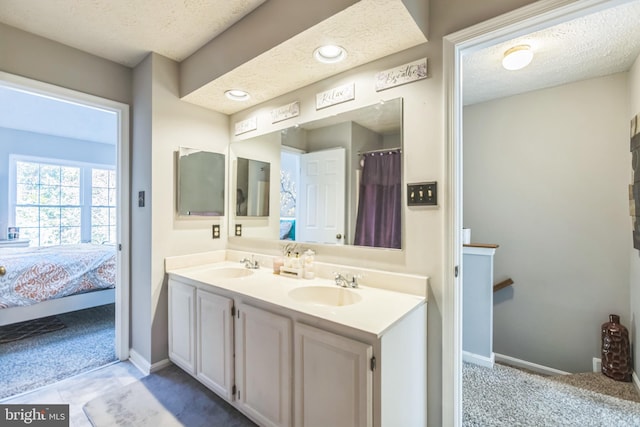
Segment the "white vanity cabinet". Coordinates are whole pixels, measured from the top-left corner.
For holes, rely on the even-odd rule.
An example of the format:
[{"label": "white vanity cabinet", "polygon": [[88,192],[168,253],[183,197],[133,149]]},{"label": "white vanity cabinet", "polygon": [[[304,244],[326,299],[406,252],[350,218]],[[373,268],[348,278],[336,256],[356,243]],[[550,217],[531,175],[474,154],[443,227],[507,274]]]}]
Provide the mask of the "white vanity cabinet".
[{"label": "white vanity cabinet", "polygon": [[[412,307],[376,332],[353,327],[305,312],[304,307],[280,305],[239,292],[236,288],[203,283],[195,278],[171,275],[169,279],[169,355],[171,360],[262,427],[421,427],[426,426],[426,304],[410,303]],[[380,295],[378,308],[382,309],[394,295]],[[262,290],[266,285],[262,281],[255,289]],[[265,274],[264,281],[274,280]]]},{"label": "white vanity cabinet", "polygon": [[189,373],[195,376],[195,340],[196,326],[195,307],[196,287],[170,279],[169,284],[168,296],[169,300],[168,329],[169,359],[173,362]]},{"label": "white vanity cabinet", "polygon": [[196,377],[209,388],[230,401],[233,395],[234,375],[234,357],[233,316],[232,312],[233,306],[233,299],[217,295],[201,289],[196,289]]},{"label": "white vanity cabinet", "polygon": [[294,328],[295,356],[295,425],[302,427],[328,426],[339,427],[365,427],[373,425],[373,372],[371,365],[373,346],[303,324],[296,323]]},{"label": "white vanity cabinet", "polygon": [[199,289],[194,286],[170,279],[169,284],[169,358],[177,365],[198,379],[209,388],[227,399],[231,399],[234,382],[234,374],[233,319],[232,314],[233,300]]},{"label": "white vanity cabinet", "polygon": [[292,423],[292,320],[243,303],[234,304],[234,299],[169,278],[169,359],[203,383],[207,387],[232,403],[261,426],[278,427],[290,427]]},{"label": "white vanity cabinet", "polygon": [[237,304],[236,329],[236,369],[237,403],[239,408],[262,426],[291,426],[291,385],[292,381],[291,332],[291,319],[245,304]]}]

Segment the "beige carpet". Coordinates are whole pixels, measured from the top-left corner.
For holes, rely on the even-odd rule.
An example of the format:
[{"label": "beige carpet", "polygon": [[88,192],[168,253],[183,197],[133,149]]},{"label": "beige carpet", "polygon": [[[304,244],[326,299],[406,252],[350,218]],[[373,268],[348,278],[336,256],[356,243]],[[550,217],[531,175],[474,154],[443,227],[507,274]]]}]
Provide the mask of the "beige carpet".
[{"label": "beige carpet", "polygon": [[551,380],[607,395],[635,402],[640,402],[640,395],[632,382],[622,382],[614,380],[598,372],[590,372],[567,375],[560,375],[549,377]]},{"label": "beige carpet", "polygon": [[[623,399],[553,380],[549,377],[529,373],[498,364],[493,369],[465,363],[463,367],[463,391],[464,427],[545,427],[549,426],[592,427],[640,427],[640,403]],[[622,384],[614,384],[616,389]]]},{"label": "beige carpet", "polygon": [[611,379],[600,372],[591,372],[563,375],[545,375],[523,368],[514,366],[500,362],[498,364],[519,370],[527,373],[544,377],[563,384],[566,384],[586,390],[593,391],[606,395],[634,402],[640,402],[640,393],[632,382],[622,382]]}]

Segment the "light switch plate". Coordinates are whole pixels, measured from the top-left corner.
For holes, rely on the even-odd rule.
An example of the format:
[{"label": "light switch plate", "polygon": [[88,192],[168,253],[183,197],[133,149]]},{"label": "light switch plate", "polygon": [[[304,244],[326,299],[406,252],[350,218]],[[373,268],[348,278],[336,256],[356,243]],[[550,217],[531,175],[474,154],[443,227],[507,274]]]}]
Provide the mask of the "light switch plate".
[{"label": "light switch plate", "polygon": [[413,183],[407,184],[407,202],[408,206],[433,206],[437,205],[437,182],[424,182],[420,183]]}]

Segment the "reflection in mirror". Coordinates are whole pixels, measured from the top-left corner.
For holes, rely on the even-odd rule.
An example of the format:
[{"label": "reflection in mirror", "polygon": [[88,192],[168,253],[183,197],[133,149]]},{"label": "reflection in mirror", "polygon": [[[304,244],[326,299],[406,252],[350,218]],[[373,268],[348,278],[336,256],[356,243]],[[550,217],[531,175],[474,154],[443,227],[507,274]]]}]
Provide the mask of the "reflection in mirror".
[{"label": "reflection in mirror", "polygon": [[225,166],[225,154],[208,152],[196,149],[180,147],[178,153],[178,163],[177,167],[178,179],[177,197],[178,201],[177,206],[178,214],[186,216],[224,216]]},{"label": "reflection in mirror", "polygon": [[[357,245],[401,249],[402,183],[402,99],[398,98],[319,120],[303,124],[270,134],[232,143],[231,154],[240,157],[261,149],[261,158],[268,159],[279,174],[279,189],[273,177],[271,191],[279,194],[280,209],[278,213],[272,208],[268,223],[247,231],[246,236],[335,245]],[[274,151],[267,154],[265,150]]]},{"label": "reflection in mirror", "polygon": [[270,163],[238,157],[237,161],[236,194],[236,216],[269,216],[270,178]]}]

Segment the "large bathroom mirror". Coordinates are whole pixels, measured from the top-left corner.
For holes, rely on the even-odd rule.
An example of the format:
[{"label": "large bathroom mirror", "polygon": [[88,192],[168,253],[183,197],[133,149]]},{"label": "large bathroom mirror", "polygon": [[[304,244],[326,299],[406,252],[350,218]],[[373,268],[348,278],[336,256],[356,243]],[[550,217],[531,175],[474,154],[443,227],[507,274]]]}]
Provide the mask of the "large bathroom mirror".
[{"label": "large bathroom mirror", "polygon": [[177,156],[177,211],[180,216],[224,216],[225,172],[225,154],[215,153],[192,148],[180,147]]},{"label": "large bathroom mirror", "polygon": [[232,159],[250,157],[272,164],[270,193],[271,208],[268,220],[260,222],[242,222],[241,218],[235,217],[229,227],[233,234],[235,224],[242,223],[242,236],[285,240],[293,242],[338,245],[354,245],[398,249],[402,249],[402,127],[403,115],[401,98],[390,100],[253,138],[232,142],[230,152]]},{"label": "large bathroom mirror", "polygon": [[236,161],[236,191],[235,196],[236,216],[269,217],[270,195],[270,163],[239,157]]}]

